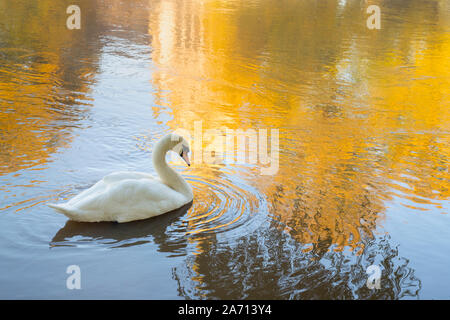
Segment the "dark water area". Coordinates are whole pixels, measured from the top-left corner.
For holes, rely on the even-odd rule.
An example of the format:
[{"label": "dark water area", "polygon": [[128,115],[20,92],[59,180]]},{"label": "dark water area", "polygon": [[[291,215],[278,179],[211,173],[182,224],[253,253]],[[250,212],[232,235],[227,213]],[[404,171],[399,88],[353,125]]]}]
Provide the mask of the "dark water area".
[{"label": "dark water area", "polygon": [[[190,0],[76,1],[81,10],[81,29],[68,30],[66,9],[73,1],[28,0],[0,1],[0,299],[450,299],[450,223],[450,1],[439,0],[381,1],[381,30],[368,30],[366,4],[360,1]],[[122,224],[73,222],[46,206],[48,202],[65,202],[113,171],[141,171],[156,175],[151,160],[154,143],[165,134],[180,129],[203,134],[202,149],[220,151],[222,130],[278,130],[279,146],[276,171],[268,175],[260,174],[267,164],[222,162],[215,156],[186,167],[175,161],[171,163],[194,189],[194,202],[178,210],[155,218]],[[78,265],[81,271],[81,291],[66,288],[67,266]],[[367,288],[368,267],[376,264],[381,270],[380,289]],[[219,130],[218,135],[207,134],[208,130]],[[200,160],[198,150],[191,155]]]}]

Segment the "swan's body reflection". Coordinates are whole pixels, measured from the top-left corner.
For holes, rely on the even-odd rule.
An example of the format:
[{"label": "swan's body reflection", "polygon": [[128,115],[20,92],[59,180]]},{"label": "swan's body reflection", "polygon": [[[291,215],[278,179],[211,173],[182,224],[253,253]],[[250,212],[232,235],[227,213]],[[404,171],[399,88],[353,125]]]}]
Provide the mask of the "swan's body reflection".
[{"label": "swan's body reflection", "polygon": [[[174,253],[185,247],[185,241],[184,237],[186,228],[182,226],[182,221],[181,217],[187,212],[192,205],[192,201],[184,206],[180,208],[162,215],[144,220],[135,221],[126,223],[102,222],[95,223],[77,222],[69,220],[66,223],[55,235],[50,243],[50,247],[65,246],[76,246],[82,243],[92,242],[105,244],[114,247],[124,247],[144,244],[150,242],[152,238],[154,242],[158,244],[161,252],[170,252]],[[169,228],[175,226],[174,230],[168,231]]]}]

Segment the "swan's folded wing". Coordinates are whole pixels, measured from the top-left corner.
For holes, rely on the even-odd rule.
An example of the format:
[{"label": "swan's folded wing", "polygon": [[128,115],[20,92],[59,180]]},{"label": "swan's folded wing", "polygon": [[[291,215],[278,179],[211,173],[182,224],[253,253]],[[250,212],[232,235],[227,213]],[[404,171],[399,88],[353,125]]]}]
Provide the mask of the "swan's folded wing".
[{"label": "swan's folded wing", "polygon": [[120,172],[115,172],[107,175],[101,180],[108,184],[123,181],[121,180],[134,179],[148,179],[152,180],[156,179],[151,175],[146,173],[139,172],[119,171]]},{"label": "swan's folded wing", "polygon": [[131,179],[133,180],[144,179],[154,180],[154,177],[148,174],[139,172],[132,172],[123,171],[119,172],[116,172],[106,175],[103,179],[99,181],[91,187],[85,190],[73,198],[67,204],[71,206],[75,206],[81,202],[85,202],[89,199],[93,199],[104,193],[108,188],[108,187],[120,182]]},{"label": "swan's folded wing", "polygon": [[88,212],[91,214],[99,215],[98,220],[104,220],[123,222],[142,219],[156,216],[169,211],[174,210],[186,204],[186,198],[182,195],[159,181],[154,179],[121,179],[117,176],[107,182],[101,180],[95,185],[78,196],[69,201],[68,206],[80,212]]}]

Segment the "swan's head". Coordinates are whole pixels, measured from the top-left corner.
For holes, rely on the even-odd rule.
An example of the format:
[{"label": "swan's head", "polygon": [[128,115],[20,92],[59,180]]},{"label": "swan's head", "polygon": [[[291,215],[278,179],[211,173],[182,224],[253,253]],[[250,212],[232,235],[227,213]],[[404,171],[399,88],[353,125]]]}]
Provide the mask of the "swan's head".
[{"label": "swan's head", "polygon": [[177,134],[173,133],[169,136],[171,136],[171,143],[172,145],[171,150],[175,152],[185,161],[188,166],[190,166],[190,162],[188,154],[190,151],[189,145],[187,141],[181,136]]}]

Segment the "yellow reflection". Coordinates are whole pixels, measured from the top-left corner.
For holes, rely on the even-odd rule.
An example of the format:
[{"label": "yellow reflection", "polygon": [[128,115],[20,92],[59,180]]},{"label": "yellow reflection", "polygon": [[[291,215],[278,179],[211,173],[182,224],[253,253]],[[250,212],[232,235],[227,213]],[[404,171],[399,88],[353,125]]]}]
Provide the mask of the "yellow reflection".
[{"label": "yellow reflection", "polygon": [[[383,30],[376,33],[366,30],[360,2],[350,1],[340,5],[335,1],[321,1],[320,7],[313,1],[172,1],[152,1],[154,10],[150,14],[149,20],[153,51],[152,58],[158,68],[153,75],[153,82],[158,91],[159,103],[170,107],[174,116],[169,124],[173,129],[182,128],[193,130],[195,121],[202,121],[204,131],[221,128],[241,129],[276,128],[280,130],[280,168],[275,176],[265,177],[253,169],[241,174],[270,200],[271,211],[298,240],[313,247],[325,242],[340,250],[345,246],[360,250],[362,235],[370,236],[383,215],[386,200],[399,196],[406,207],[415,207],[428,211],[442,212],[442,202],[449,199],[449,174],[448,170],[450,121],[449,114],[450,62],[447,3],[437,1],[432,9],[439,11],[439,21],[431,20],[419,1],[412,1],[399,17],[395,8],[384,8]],[[221,178],[214,166],[206,165],[192,170],[200,176]],[[421,26],[410,21],[425,21]]]},{"label": "yellow reflection", "polygon": [[[7,1],[0,1],[0,19],[3,25],[8,27],[3,29],[0,52],[0,175],[25,168],[42,165],[47,162],[50,155],[57,148],[65,145],[70,137],[70,132],[66,129],[71,127],[71,121],[77,120],[84,109],[79,104],[88,104],[86,95],[94,68],[92,61],[81,65],[76,48],[84,42],[87,33],[92,32],[94,23],[84,24],[81,30],[71,31],[66,28],[66,13],[67,3],[48,0],[34,1],[16,1],[12,7]],[[87,1],[83,8],[84,18],[92,17],[91,7]],[[67,55],[67,51],[71,52],[72,56]]]}]

